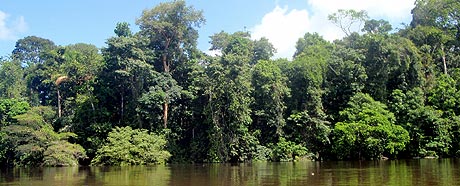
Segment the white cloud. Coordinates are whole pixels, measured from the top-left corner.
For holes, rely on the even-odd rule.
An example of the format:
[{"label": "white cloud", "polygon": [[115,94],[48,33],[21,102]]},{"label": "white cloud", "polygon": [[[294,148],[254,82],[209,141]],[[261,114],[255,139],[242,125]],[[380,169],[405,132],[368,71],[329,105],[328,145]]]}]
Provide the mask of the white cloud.
[{"label": "white cloud", "polygon": [[255,26],[251,29],[252,37],[256,39],[258,38],[265,37],[274,45],[277,50],[277,53],[275,57],[291,57],[295,48],[295,44],[297,40],[305,34],[310,26],[310,22],[309,13],[305,10],[297,10],[295,9],[288,12],[288,8],[287,6],[283,8],[276,6],[274,10],[264,16],[260,24]]},{"label": "white cloud", "polygon": [[219,50],[209,50],[205,51],[206,54],[210,56],[216,57],[217,56],[221,56],[222,54],[223,53]]},{"label": "white cloud", "polygon": [[9,15],[1,11],[0,12],[0,40],[13,40],[17,39],[17,35],[20,33],[26,32],[27,30],[27,24],[23,16],[18,17],[16,20],[12,21],[9,20]]},{"label": "white cloud", "polygon": [[[396,24],[410,21],[411,16],[410,12],[414,5],[414,0],[325,0],[306,0],[306,4],[310,8],[307,10],[296,10],[298,9],[289,10],[286,5],[283,9],[277,6],[263,17],[260,23],[251,29],[253,38],[256,39],[262,37],[266,37],[274,45],[278,52],[274,57],[282,57],[291,58],[295,50],[295,42],[307,32],[317,32],[326,39],[331,41],[343,37],[344,33],[326,19],[328,15],[335,12],[339,9],[343,9],[366,10],[371,18],[388,20],[395,27],[400,26]],[[283,1],[277,1],[278,4]]]},{"label": "white cloud", "polygon": [[391,18],[404,18],[410,14],[410,12],[414,5],[414,0],[345,0],[307,0],[309,5],[311,5],[315,11],[329,14],[338,10],[339,9],[344,9],[365,10],[369,13],[371,17],[375,16],[379,17],[381,16]]}]

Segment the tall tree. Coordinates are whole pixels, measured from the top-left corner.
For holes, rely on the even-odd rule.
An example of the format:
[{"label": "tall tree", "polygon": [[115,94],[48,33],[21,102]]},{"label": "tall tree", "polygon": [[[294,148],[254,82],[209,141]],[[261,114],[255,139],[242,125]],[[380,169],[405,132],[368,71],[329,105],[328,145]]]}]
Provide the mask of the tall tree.
[{"label": "tall tree", "polygon": [[362,31],[366,31],[367,33],[378,34],[383,34],[387,33],[392,30],[392,26],[391,25],[388,21],[380,19],[381,20],[370,19],[372,20],[366,20]]},{"label": "tall tree", "polygon": [[460,2],[453,0],[415,0],[415,7],[411,10],[412,16],[411,26],[415,28],[415,27],[419,25],[424,26],[434,26],[447,32],[445,33],[451,34],[457,39],[456,44],[458,47],[458,40],[460,37],[460,24],[459,26],[460,18]]},{"label": "tall tree", "polygon": [[22,66],[26,67],[24,70],[24,76],[27,83],[27,95],[29,98],[29,102],[33,105],[46,105],[47,103],[46,92],[47,86],[40,83],[46,78],[44,72],[44,68],[43,63],[45,63],[47,56],[46,52],[55,49],[57,46],[50,40],[43,38],[35,36],[27,36],[26,38],[20,39],[16,42],[15,48],[12,52],[12,58],[19,61]]},{"label": "tall tree", "polygon": [[12,52],[12,54],[13,58],[18,60],[22,62],[24,65],[29,66],[36,64],[43,63],[42,53],[48,50],[54,49],[57,46],[50,40],[35,36],[27,36],[26,38],[20,39],[16,42],[15,48]]},{"label": "tall tree", "polygon": [[287,86],[287,77],[283,76],[280,69],[277,65],[275,61],[268,61],[262,60],[253,67],[252,74],[252,85],[254,88],[253,94],[254,102],[252,105],[253,117],[253,127],[261,132],[261,138],[260,140],[262,144],[272,143],[276,143],[279,138],[284,136],[283,128],[285,124],[284,114],[287,107],[284,101],[290,94],[290,90]]},{"label": "tall tree", "polygon": [[337,26],[344,32],[347,37],[351,35],[354,32],[358,32],[360,31],[363,24],[368,18],[367,12],[363,10],[359,11],[354,10],[350,9],[350,10],[339,9],[338,11],[329,15],[328,16],[328,20],[330,21]]},{"label": "tall tree", "polygon": [[324,87],[324,83],[327,67],[327,62],[331,56],[331,44],[317,34],[306,33],[304,37],[299,39],[296,46],[297,48],[294,61],[290,63],[288,68],[289,86],[292,91],[292,95],[288,102],[288,108],[287,113],[289,116],[288,124],[286,127],[287,132],[293,141],[304,145],[320,158],[323,153],[326,146],[329,145],[329,135],[330,131],[329,124],[323,105],[323,97],[325,92]]},{"label": "tall tree", "polygon": [[107,42],[108,46],[102,50],[103,55],[106,62],[105,67],[101,73],[98,84],[99,88],[98,93],[101,100],[101,104],[110,112],[114,115],[109,122],[114,122],[120,124],[130,123],[131,124],[140,124],[140,119],[136,112],[138,105],[138,100],[148,89],[149,85],[156,74],[153,65],[147,62],[153,60],[153,54],[147,50],[148,40],[137,35],[133,35],[127,23],[118,23],[115,32],[117,36],[109,38]]},{"label": "tall tree", "polygon": [[384,34],[370,34],[362,36],[363,41],[362,46],[358,47],[366,52],[363,64],[365,68],[368,77],[364,91],[368,93],[377,100],[382,101],[386,100],[393,90],[396,89],[408,90],[417,87],[423,86],[425,79],[418,49],[410,40],[394,35],[388,36]]},{"label": "tall tree", "polygon": [[24,77],[24,70],[21,65],[20,61],[16,60],[2,61],[0,58],[0,97],[5,98],[17,98],[17,99],[21,98],[26,97],[26,81]]},{"label": "tall tree", "polygon": [[440,29],[436,27],[432,26],[423,26],[419,25],[411,29],[405,34],[407,38],[411,39],[420,49],[421,52],[425,53],[430,58],[424,59],[430,61],[425,61],[426,66],[430,66],[434,63],[435,65],[438,61],[442,61],[442,69],[445,75],[448,73],[447,62],[447,54],[448,50],[446,48],[448,43],[455,39]]},{"label": "tall tree", "polygon": [[[166,3],[161,3],[152,9],[143,11],[142,15],[136,22],[140,27],[140,35],[148,38],[149,40],[148,48],[152,50],[156,55],[158,57],[154,64],[162,72],[170,74],[179,63],[184,63],[190,55],[191,50],[196,46],[198,35],[196,28],[201,26],[205,21],[201,11],[197,11],[191,6],[187,6],[184,0],[175,1]],[[169,100],[164,100],[163,107],[163,120],[164,128],[167,128],[168,120]]]},{"label": "tall tree", "polygon": [[237,162],[247,161],[252,159],[258,141],[249,129],[252,122],[250,105],[252,101],[251,92],[252,92],[250,70],[250,65],[253,55],[252,41],[247,37],[242,37],[237,33],[228,37],[227,44],[222,50],[223,56],[218,58],[209,65],[206,70],[209,78],[209,84],[206,91],[208,98],[208,102],[206,112],[210,126],[209,131],[210,140],[209,161],[228,162],[228,161]]},{"label": "tall tree", "polygon": [[325,87],[326,91],[323,102],[327,113],[331,119],[336,120],[338,117],[339,112],[345,108],[350,98],[357,93],[362,91],[364,89],[367,78],[366,70],[362,64],[365,58],[363,54],[358,50],[338,44],[336,44],[327,65],[325,81]]},{"label": "tall tree", "polygon": [[276,51],[276,50],[272,44],[271,44],[267,38],[263,37],[258,40],[255,40],[254,43],[254,55],[251,64],[255,64],[260,60],[268,60],[273,56]]},{"label": "tall tree", "polygon": [[412,19],[411,24],[412,28],[416,28],[418,26],[423,26],[434,27],[444,32],[435,34],[438,36],[437,41],[433,48],[441,58],[443,65],[444,73],[447,74],[447,68],[446,61],[450,61],[447,58],[448,54],[454,54],[458,59],[458,52],[460,49],[460,23],[459,25],[460,19],[460,3],[456,0],[418,0],[415,2],[415,6],[412,10]]}]

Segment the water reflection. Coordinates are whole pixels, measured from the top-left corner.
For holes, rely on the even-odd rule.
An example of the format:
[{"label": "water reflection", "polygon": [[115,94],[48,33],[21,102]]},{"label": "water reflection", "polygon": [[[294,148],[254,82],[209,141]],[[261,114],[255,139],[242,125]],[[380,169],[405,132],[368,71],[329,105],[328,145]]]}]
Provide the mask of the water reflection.
[{"label": "water reflection", "polygon": [[455,159],[441,159],[439,160],[411,160],[364,162],[322,162],[269,163],[235,164],[170,165],[166,166],[143,166],[121,167],[87,167],[53,168],[21,168],[1,170],[0,179],[0,185],[31,185],[38,186],[62,185],[115,186],[129,186],[156,185],[160,186],[177,185],[255,185],[318,185],[334,186],[347,185],[414,185],[418,186],[429,185],[460,185],[460,178],[459,161]]}]

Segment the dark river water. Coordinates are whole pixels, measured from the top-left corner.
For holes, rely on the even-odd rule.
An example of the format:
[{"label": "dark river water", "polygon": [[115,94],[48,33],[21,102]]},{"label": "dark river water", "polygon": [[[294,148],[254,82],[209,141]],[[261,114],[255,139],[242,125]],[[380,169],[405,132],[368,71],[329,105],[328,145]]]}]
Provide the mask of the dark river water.
[{"label": "dark river water", "polygon": [[377,161],[345,162],[315,162],[275,163],[227,164],[174,165],[158,166],[105,167],[77,167],[45,168],[29,168],[1,169],[0,180],[0,186],[6,185],[11,186],[15,185],[22,186],[59,186],[63,185],[76,186],[141,186],[145,185],[164,186],[187,186],[194,185],[198,186],[239,185],[275,185],[298,186],[310,185],[315,186],[324,185],[329,186],[350,185],[371,186],[375,185],[398,186],[403,185],[426,186],[460,186],[460,159],[421,159],[419,160]]}]

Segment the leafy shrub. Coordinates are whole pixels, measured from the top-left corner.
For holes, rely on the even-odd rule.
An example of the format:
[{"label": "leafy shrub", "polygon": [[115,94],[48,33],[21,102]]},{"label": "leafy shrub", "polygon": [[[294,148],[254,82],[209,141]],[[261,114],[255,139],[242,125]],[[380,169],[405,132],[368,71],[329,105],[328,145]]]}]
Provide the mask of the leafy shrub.
[{"label": "leafy shrub", "polygon": [[256,147],[256,151],[253,157],[254,160],[257,161],[266,161],[270,160],[273,152],[273,150],[268,147],[261,145],[257,145]]},{"label": "leafy shrub", "polygon": [[294,161],[298,158],[303,156],[307,154],[307,148],[299,144],[297,144],[291,141],[287,141],[283,138],[280,138],[279,142],[273,147],[272,156],[272,160],[275,161]]},{"label": "leafy shrub", "polygon": [[92,165],[117,165],[121,166],[132,165],[161,164],[165,163],[170,158],[171,154],[164,149],[167,142],[164,136],[160,135],[150,134],[146,130],[140,129],[133,129],[129,127],[117,127],[108,134],[108,143],[98,150],[95,157],[92,161]]},{"label": "leafy shrub", "polygon": [[14,163],[15,165],[26,166],[39,166],[43,165],[48,166],[77,166],[79,160],[86,158],[85,150],[80,145],[70,143],[66,140],[71,137],[75,138],[77,136],[73,133],[56,133],[50,123],[54,115],[54,111],[49,107],[33,107],[25,113],[14,117],[14,119],[18,121],[2,128],[3,138],[0,145],[7,150],[0,151],[0,155],[4,154],[3,161],[7,160],[7,163]]},{"label": "leafy shrub", "polygon": [[44,155],[44,162],[43,164],[47,166],[76,166],[79,164],[77,160],[86,158],[85,150],[80,145],[67,142],[68,141],[58,140],[60,141],[56,141],[52,142],[50,146],[45,150]]}]

